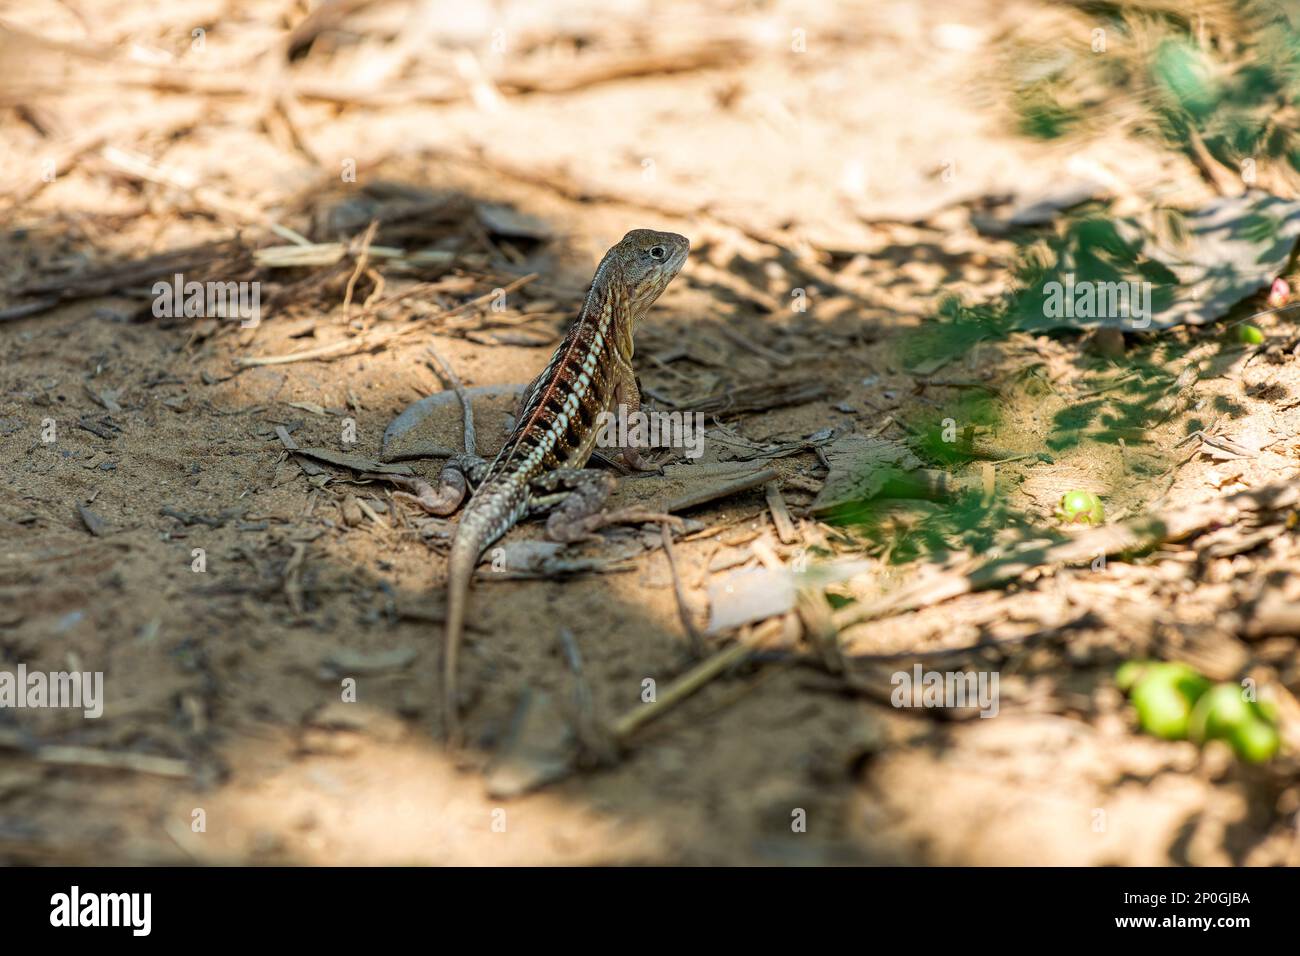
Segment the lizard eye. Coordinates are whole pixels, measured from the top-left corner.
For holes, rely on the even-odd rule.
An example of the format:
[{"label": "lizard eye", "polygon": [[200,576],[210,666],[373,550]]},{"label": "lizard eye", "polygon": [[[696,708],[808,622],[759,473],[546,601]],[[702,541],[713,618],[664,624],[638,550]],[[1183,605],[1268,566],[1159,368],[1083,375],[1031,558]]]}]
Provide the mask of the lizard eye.
[{"label": "lizard eye", "polygon": [[666,250],[664,246],[660,245],[656,245],[649,250],[649,254],[651,258],[657,261],[663,261],[666,257]]}]

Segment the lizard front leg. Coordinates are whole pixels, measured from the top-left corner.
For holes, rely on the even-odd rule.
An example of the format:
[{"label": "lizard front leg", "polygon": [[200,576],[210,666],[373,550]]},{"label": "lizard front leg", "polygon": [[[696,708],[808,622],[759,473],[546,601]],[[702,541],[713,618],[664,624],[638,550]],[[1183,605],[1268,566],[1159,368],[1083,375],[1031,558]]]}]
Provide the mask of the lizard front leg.
[{"label": "lizard front leg", "polygon": [[[641,403],[639,390],[634,371],[626,362],[619,361],[615,369],[614,408],[619,420],[620,434],[627,434],[628,419],[639,412]],[[634,444],[629,444],[621,447],[624,464],[633,470],[646,471],[659,471],[659,466],[651,463],[641,456]]]},{"label": "lizard front leg", "polygon": [[547,537],[556,541],[570,543],[597,538],[595,531],[610,525],[624,523],[666,522],[675,526],[681,526],[681,520],[673,516],[634,506],[610,511],[602,510],[605,501],[616,485],[617,479],[606,472],[593,469],[557,469],[538,476],[530,484],[529,514],[534,515],[550,510],[546,529]]},{"label": "lizard front leg", "polygon": [[461,454],[449,457],[440,473],[438,487],[434,487],[424,480],[419,478],[399,481],[394,477],[394,483],[399,483],[409,490],[394,492],[394,497],[413,502],[428,514],[443,516],[453,514],[465,499],[470,487],[478,485],[486,475],[489,463],[476,455]]}]

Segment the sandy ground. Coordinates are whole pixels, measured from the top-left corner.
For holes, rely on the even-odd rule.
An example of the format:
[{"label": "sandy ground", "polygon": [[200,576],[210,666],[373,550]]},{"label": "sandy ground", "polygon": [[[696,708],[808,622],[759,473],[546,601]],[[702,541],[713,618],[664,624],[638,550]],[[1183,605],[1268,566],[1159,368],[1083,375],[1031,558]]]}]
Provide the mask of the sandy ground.
[{"label": "sandy ground", "polygon": [[[244,233],[278,244],[256,220],[264,215],[318,241],[361,239],[377,182],[444,199],[441,213],[382,227],[374,243],[453,251],[436,304],[449,308],[526,274],[501,323],[436,324],[372,352],[244,369],[235,360],[323,346],[358,333],[365,302],[410,280],[358,269],[352,310],[342,308],[355,256],[320,283],[304,268],[267,284],[282,295],[262,325],[151,316],[146,298],[94,295],[0,325],[0,662],[104,672],[107,702],[97,721],[66,710],[0,711],[0,861],[396,864],[1297,864],[1300,794],[1294,752],[1264,767],[1140,735],[1112,677],[1119,661],[1145,655],[1190,658],[1218,680],[1249,674],[1287,694],[1300,691],[1294,634],[1249,634],[1239,616],[1261,598],[1294,601],[1297,540],[1289,529],[1236,554],[1172,544],[1138,560],[1032,572],[1013,585],[841,630],[846,654],[903,654],[1013,639],[965,658],[1001,673],[1000,713],[991,720],[896,709],[819,668],[798,628],[757,633],[771,653],[729,670],[598,761],[526,796],[494,796],[494,759],[519,747],[512,716],[527,697],[545,734],[581,717],[605,723],[637,709],[647,678],[664,689],[693,664],[658,527],[616,529],[572,552],[612,568],[538,579],[481,573],[463,663],[467,749],[443,748],[438,678],[447,522],[422,516],[385,483],[288,455],[277,425],[298,445],[378,457],[385,427],[413,401],[445,390],[425,351],[432,344],[468,386],[524,383],[543,366],[604,249],[631,227],[671,228],[692,238],[693,257],[638,336],[638,371],[647,394],[697,398],[772,380],[824,383],[820,398],[716,417],[699,468],[764,453],[796,518],[795,541],[781,542],[761,488],[694,510],[673,551],[696,626],[707,620],[707,589],[730,566],[841,556],[868,561],[867,574],[831,592],[844,601],[885,596],[974,556],[977,545],[892,557],[876,536],[819,522],[804,512],[826,472],[812,446],[780,457],[765,453],[830,429],[904,439],[901,423],[964,414],[973,382],[999,394],[990,443],[1019,454],[1044,448],[1065,414],[1134,361],[1202,367],[1196,398],[1123,449],[1101,436],[989,471],[1012,520],[985,547],[1035,536],[1064,487],[1089,483],[1105,493],[1111,520],[1288,480],[1296,470],[1299,373],[1206,333],[1130,341],[1128,358],[1101,359],[1079,337],[1017,337],[982,344],[922,380],[899,355],[945,293],[983,302],[1005,289],[1013,245],[979,233],[971,218],[992,204],[1102,169],[1135,197],[1156,184],[1191,203],[1209,194],[1189,163],[1119,137],[1048,148],[1015,137],[996,92],[998,45],[1038,4],[739,5],[724,14],[688,4],[559,4],[544,18],[520,2],[481,16],[383,5],[303,60],[298,75],[354,80],[405,43],[416,62],[479,51],[456,68],[470,93],[447,102],[340,105],[300,97],[278,113],[252,98],[76,84],[37,102],[67,130],[120,122],[121,146],[196,185],[183,189],[131,175],[96,152],[13,209],[0,248],[3,287]],[[71,43],[131,41],[187,65],[232,66],[273,40],[302,14],[294,4],[180,4],[158,22],[141,3],[110,3],[78,19],[65,4],[4,12],[10,22]],[[643,38],[650,22],[675,44],[714,39],[729,52],[697,67],[596,81],[573,90],[502,92],[473,79],[519,63],[535,73],[569,68],[538,37]],[[5,168],[31,170],[47,148],[38,124],[11,107],[0,114]],[[667,500],[702,483],[679,470],[621,482],[615,504]],[[1261,453],[1221,462],[1178,442],[1226,420],[1226,431]],[[481,452],[501,443],[508,399],[478,403]],[[419,438],[454,445],[459,411],[447,405],[422,425]],[[891,512],[896,532],[943,514],[933,503]],[[1102,399],[1101,421],[1150,396],[1122,389]],[[190,24],[208,24],[205,50],[192,49]],[[482,215],[483,203],[509,212],[510,228]],[[438,462],[414,460],[413,473],[435,479]],[[793,288],[811,297],[807,312],[790,310]],[[985,481],[978,462],[953,476]],[[536,522],[510,540],[541,540]]]}]

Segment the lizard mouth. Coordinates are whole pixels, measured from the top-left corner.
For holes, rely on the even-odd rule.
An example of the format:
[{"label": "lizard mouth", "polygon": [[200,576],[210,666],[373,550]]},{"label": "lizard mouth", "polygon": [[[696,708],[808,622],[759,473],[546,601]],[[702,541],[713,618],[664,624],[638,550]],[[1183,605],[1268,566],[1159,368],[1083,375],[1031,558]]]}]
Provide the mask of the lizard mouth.
[{"label": "lizard mouth", "polygon": [[689,256],[690,248],[690,242],[683,237],[681,240],[681,246],[673,255],[669,262],[670,271],[674,275],[680,270]]}]

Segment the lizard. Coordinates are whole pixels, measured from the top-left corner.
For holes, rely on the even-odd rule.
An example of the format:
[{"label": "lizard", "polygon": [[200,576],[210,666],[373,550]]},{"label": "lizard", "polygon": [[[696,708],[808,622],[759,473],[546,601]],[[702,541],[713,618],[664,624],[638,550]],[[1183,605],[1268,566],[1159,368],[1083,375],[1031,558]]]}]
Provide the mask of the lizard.
[{"label": "lizard", "polygon": [[[447,514],[455,510],[471,485],[476,485],[457,526],[448,561],[442,685],[445,733],[453,743],[459,739],[457,670],[471,580],[483,553],[526,515],[552,510],[547,520],[547,537],[569,542],[591,537],[597,528],[635,515],[598,512],[616,481],[609,473],[585,468],[602,433],[605,414],[624,416],[640,411],[640,393],[633,367],[634,333],[647,312],[684,264],[691,246],[685,237],[672,233],[637,228],[627,233],[600,261],[584,303],[545,368],[522,393],[515,423],[498,455],[490,464],[467,455],[449,459],[441,474],[439,496]],[[633,447],[623,447],[623,462],[632,469],[653,470]]]}]

